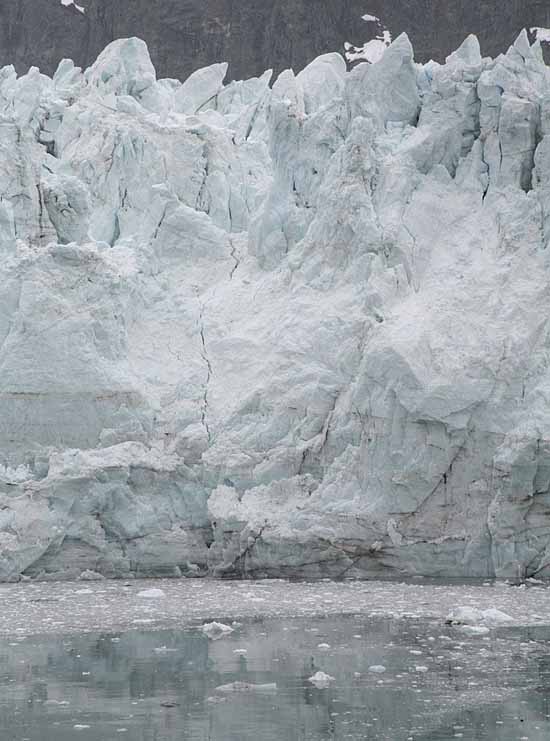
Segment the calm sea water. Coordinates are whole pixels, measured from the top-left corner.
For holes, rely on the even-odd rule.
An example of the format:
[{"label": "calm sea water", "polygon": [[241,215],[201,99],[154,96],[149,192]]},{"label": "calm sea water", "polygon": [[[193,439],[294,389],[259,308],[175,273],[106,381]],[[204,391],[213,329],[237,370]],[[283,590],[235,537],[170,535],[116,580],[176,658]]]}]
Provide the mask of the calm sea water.
[{"label": "calm sea water", "polygon": [[[214,642],[199,630],[143,632],[3,639],[0,645],[0,740],[5,741],[111,741],[130,738],[134,741],[196,740],[253,741],[388,739],[392,741],[464,739],[550,739],[550,630],[543,628],[498,630],[487,636],[473,636],[435,621],[375,619],[356,616],[319,619],[257,620],[234,626],[234,633]],[[335,678],[319,688],[308,679],[320,670]],[[217,688],[236,682],[244,682],[234,692]]]}]

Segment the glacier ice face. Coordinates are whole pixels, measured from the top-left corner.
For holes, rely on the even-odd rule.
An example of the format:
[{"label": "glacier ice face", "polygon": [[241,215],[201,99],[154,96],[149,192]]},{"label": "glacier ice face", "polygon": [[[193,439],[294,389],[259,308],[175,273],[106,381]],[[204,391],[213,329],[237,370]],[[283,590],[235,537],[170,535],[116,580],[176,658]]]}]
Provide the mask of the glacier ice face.
[{"label": "glacier ice face", "polygon": [[107,576],[205,574],[333,576],[397,573],[455,576],[549,575],[550,568],[550,350],[549,339],[550,142],[549,71],[524,33],[504,55],[483,59],[473,36],[443,64],[416,65],[407,36],[397,38],[376,64],[360,64],[349,72],[339,55],[325,55],[300,71],[224,84],[226,65],[213,65],[185,81],[157,79],[145,45],[137,39],[116,40],[85,73],[65,59],[51,80],[35,69],[19,79],[9,66],[0,75],[0,578],[77,576],[86,570]]}]

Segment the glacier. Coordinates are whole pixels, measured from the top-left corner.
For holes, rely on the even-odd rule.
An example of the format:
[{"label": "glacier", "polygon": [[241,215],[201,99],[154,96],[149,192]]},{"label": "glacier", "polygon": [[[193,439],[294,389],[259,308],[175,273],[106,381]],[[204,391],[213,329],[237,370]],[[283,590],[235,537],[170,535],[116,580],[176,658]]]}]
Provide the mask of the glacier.
[{"label": "glacier", "polygon": [[301,71],[226,83],[227,65],[215,64],[181,81],[157,78],[145,44],[137,38],[115,40],[85,72],[64,59],[52,79],[33,68],[20,78],[11,66],[0,69],[0,577],[1,581],[141,576],[346,577],[417,575],[448,577],[550,577],[550,121],[550,74],[539,47],[523,32],[508,51],[494,59],[484,58],[473,35],[444,63],[417,64],[407,35],[397,37],[376,64],[362,63],[349,70],[342,55],[324,54]]}]

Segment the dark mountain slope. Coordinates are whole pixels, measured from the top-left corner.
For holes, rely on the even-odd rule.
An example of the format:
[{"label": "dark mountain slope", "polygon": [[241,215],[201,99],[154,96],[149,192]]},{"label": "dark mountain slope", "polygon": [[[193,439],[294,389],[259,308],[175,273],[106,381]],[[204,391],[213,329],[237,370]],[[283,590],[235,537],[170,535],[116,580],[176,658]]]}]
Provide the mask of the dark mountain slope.
[{"label": "dark mountain slope", "polygon": [[16,0],[0,3],[0,64],[12,63],[22,73],[32,64],[51,75],[61,58],[70,57],[83,67],[92,62],[103,47],[115,38],[135,35],[146,39],[159,76],[184,78],[195,69],[216,61],[230,61],[230,76],[240,78],[257,74],[271,66],[277,71],[289,66],[298,70],[318,54],[333,50],[342,50],[345,40],[360,45],[376,33],[376,24],[363,22],[361,16],[367,12],[379,16],[395,35],[404,30],[410,34],[419,62],[432,58],[442,61],[471,31],[479,35],[484,53],[494,55],[505,49],[523,26],[550,26],[550,3],[546,0],[393,0],[200,0],[79,0],[87,11],[83,15],[74,6],[64,7],[59,0]]}]

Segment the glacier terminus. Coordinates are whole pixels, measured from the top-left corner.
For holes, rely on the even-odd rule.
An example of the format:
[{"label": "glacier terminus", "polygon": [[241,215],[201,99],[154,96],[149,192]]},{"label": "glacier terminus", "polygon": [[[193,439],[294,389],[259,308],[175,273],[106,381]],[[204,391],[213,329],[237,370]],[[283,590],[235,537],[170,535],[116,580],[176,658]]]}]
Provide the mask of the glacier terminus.
[{"label": "glacier terminus", "polygon": [[51,79],[34,68],[20,78],[9,65],[0,74],[0,579],[154,576],[353,577],[412,575],[451,577],[549,577],[550,571],[550,78],[538,41],[531,45],[524,31],[507,52],[494,59],[483,57],[473,35],[444,63],[417,64],[407,35],[398,35],[376,63],[349,67],[338,53],[322,55],[301,71],[226,82],[227,65],[214,64],[181,81],[157,78],[145,43],[136,38],[115,40],[85,72],[64,59]]}]

